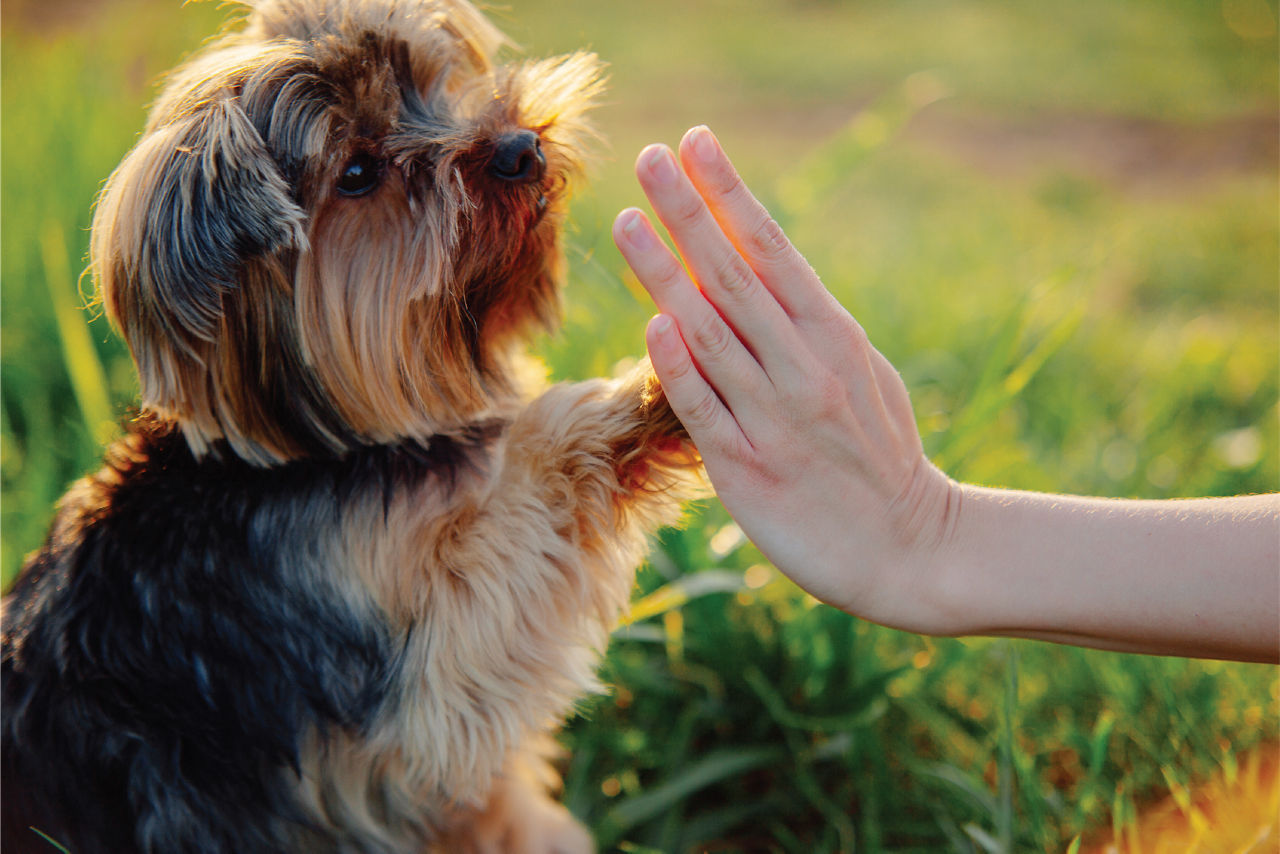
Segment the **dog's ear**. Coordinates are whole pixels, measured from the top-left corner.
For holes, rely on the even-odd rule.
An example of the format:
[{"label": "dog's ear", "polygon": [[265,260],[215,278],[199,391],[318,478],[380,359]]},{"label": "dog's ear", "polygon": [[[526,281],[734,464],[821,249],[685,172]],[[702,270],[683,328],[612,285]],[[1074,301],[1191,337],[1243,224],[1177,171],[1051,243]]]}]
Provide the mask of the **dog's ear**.
[{"label": "dog's ear", "polygon": [[181,417],[201,414],[209,355],[217,341],[226,299],[234,299],[240,272],[246,260],[284,250],[305,248],[304,215],[256,128],[230,92],[197,103],[145,135],[107,181],[95,210],[91,254],[100,300],[127,340],[139,370],[144,405]]}]

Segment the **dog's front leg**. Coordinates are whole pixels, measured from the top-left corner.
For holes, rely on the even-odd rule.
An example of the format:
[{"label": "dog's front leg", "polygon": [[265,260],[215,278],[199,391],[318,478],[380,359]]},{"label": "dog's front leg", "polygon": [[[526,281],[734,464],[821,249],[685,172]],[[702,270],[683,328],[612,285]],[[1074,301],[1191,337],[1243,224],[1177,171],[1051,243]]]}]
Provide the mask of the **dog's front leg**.
[{"label": "dog's front leg", "polygon": [[[600,686],[594,676],[595,664],[628,601],[636,567],[643,558],[648,536],[660,525],[678,520],[681,502],[701,485],[699,460],[646,365],[626,379],[563,384],[552,387],[525,407],[510,424],[491,486],[465,530],[440,557],[452,567],[493,567],[499,577],[487,580],[479,573],[463,576],[452,587],[473,586],[484,596],[466,596],[466,601],[492,601],[491,589],[510,584],[516,609],[504,620],[467,619],[465,625],[488,625],[487,638],[476,638],[477,647],[496,633],[506,635],[498,646],[510,650],[511,672],[494,675],[495,684],[529,684],[524,702],[510,713],[528,716],[525,743],[570,708],[573,700]],[[593,850],[589,836],[549,794],[555,782],[539,752],[516,748],[485,803],[458,838],[457,850],[578,854]]]},{"label": "dog's front leg", "polygon": [[436,766],[432,783],[466,801],[480,792],[480,804],[449,825],[446,851],[589,852],[589,837],[551,797],[547,778],[526,773],[531,755],[525,747],[553,728],[583,695],[599,689],[594,669],[628,600],[649,536],[660,524],[677,521],[682,499],[700,484],[698,458],[649,373],[643,370],[624,380],[554,385],[514,415],[490,464],[487,483],[413,542],[428,544],[424,584],[411,585],[387,601],[392,609],[414,603],[416,630],[406,656],[406,672],[414,674],[403,695],[404,732],[437,734],[424,748],[425,764]]},{"label": "dog's front leg", "polygon": [[518,417],[510,430],[506,459],[509,476],[531,478],[530,486],[551,493],[548,499],[558,504],[571,503],[582,520],[621,532],[637,523],[648,532],[676,520],[681,502],[693,496],[702,487],[700,459],[687,434],[672,411],[646,360],[626,378],[612,381],[595,380],[554,386],[531,403]]},{"label": "dog's front leg", "polygon": [[585,618],[605,638],[627,604],[636,568],[643,560],[650,534],[679,520],[682,503],[705,488],[699,458],[646,362],[620,381],[593,380],[555,385],[528,404],[513,420],[507,433],[498,474],[486,508],[491,518],[503,520],[511,531],[517,519],[529,524],[543,556],[554,568],[551,574],[564,584],[567,598],[556,602],[556,610],[578,610],[570,622]]}]

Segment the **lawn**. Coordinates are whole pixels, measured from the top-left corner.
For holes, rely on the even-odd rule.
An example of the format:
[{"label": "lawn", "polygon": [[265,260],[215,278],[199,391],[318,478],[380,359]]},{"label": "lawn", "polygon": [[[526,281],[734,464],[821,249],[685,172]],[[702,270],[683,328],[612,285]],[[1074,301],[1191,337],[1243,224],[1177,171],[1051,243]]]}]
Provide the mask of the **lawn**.
[{"label": "lawn", "polygon": [[[812,263],[906,378],[929,454],[953,476],[985,484],[1110,496],[1166,498],[1280,489],[1280,201],[1277,197],[1277,6],[1271,0],[1080,2],[657,0],[634,4],[539,0],[492,9],[502,26],[533,56],[589,46],[610,63],[611,88],[597,121],[608,142],[573,210],[567,314],[560,334],[537,345],[557,379],[609,374],[640,353],[649,306],[608,240],[613,214],[642,198],[629,173],[638,148],[707,122]],[[1154,850],[1138,814],[1171,796],[1184,816],[1199,815],[1194,795],[1210,777],[1232,782],[1280,737],[1278,668],[1111,654],[1027,642],[928,639],[865,624],[813,602],[771,569],[712,500],[660,538],[638,580],[636,620],[619,632],[603,670],[612,693],[590,700],[566,729],[565,799],[609,851],[1061,851],[1081,836],[1086,846],[1118,830],[1131,851]],[[0,427],[3,431],[0,569],[7,583],[42,536],[58,494],[94,462],[137,393],[126,350],[102,318],[81,310],[90,205],[101,182],[135,138],[159,73],[199,45],[229,12],[213,3],[6,3],[2,46]],[[1236,818],[1210,834],[1247,831]]]}]

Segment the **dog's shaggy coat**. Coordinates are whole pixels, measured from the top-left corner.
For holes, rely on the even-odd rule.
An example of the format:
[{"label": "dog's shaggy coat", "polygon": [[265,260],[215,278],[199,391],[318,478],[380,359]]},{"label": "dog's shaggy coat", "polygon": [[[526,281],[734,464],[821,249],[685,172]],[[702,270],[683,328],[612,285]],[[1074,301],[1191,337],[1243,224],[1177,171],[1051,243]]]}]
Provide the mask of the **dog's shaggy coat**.
[{"label": "dog's shaggy coat", "polygon": [[80,854],[231,852],[590,851],[590,838],[549,795],[548,734],[595,681],[592,670],[623,607],[648,533],[673,518],[696,473],[696,457],[647,370],[626,379],[541,387],[519,352],[529,333],[554,324],[562,269],[558,226],[590,132],[582,116],[600,90],[598,61],[586,54],[505,66],[494,63],[504,38],[462,0],[259,0],[240,29],[218,39],[170,77],[139,142],[107,182],[95,212],[91,258],[103,303],[129,344],[140,375],[143,410],[97,472],[65,495],[44,548],[32,557],[5,604],[3,623],[3,846],[5,853],[49,850],[42,833]]}]

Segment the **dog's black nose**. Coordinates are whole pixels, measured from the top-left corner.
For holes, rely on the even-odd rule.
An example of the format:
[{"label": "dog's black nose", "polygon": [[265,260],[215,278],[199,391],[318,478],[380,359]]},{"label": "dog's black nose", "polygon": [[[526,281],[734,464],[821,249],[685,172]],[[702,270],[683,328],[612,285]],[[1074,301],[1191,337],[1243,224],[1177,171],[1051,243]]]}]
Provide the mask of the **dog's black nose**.
[{"label": "dog's black nose", "polygon": [[546,160],[541,150],[539,136],[535,132],[528,130],[520,130],[502,136],[496,141],[495,150],[489,164],[489,170],[492,175],[502,180],[514,183],[533,183],[541,180],[545,172]]}]

